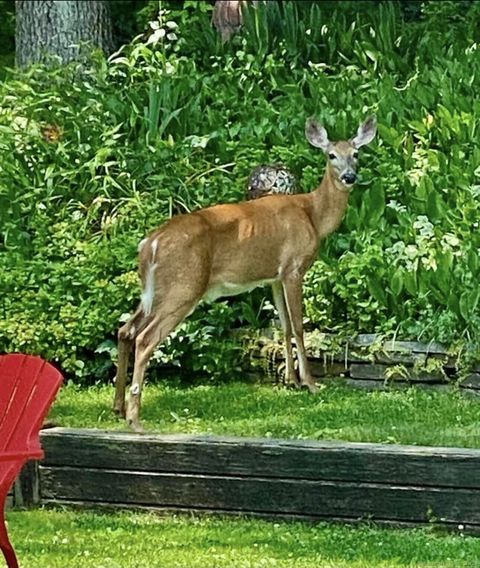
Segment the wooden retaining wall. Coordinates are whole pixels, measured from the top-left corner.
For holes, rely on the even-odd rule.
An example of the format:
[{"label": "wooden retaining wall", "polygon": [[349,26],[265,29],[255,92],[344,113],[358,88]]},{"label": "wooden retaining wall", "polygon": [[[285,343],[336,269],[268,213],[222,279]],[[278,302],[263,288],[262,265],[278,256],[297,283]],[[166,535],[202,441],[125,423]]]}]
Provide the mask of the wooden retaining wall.
[{"label": "wooden retaining wall", "polygon": [[[448,348],[438,343],[421,343],[413,341],[400,341],[384,340],[376,334],[360,334],[354,339],[341,341],[333,335],[310,332],[306,332],[305,337],[306,348],[313,376],[323,382],[328,382],[341,380],[351,386],[369,389],[402,388],[413,385],[427,388],[446,389],[453,386],[474,394],[480,394],[480,362],[472,366],[469,372],[459,371],[457,358],[450,354]],[[246,358],[246,370],[258,373],[256,378],[265,373],[265,369],[272,370],[281,366],[284,359],[283,349],[277,339],[282,337],[275,331],[265,330],[260,337],[250,341],[251,356]],[[269,379],[280,380],[272,371]]]},{"label": "wooden retaining wall", "polygon": [[6,508],[26,508],[35,506],[40,503],[40,492],[39,481],[38,462],[31,459],[23,468],[21,473],[7,495]]},{"label": "wooden retaining wall", "polygon": [[146,508],[161,511],[200,511],[283,519],[358,521],[368,519],[381,523],[409,526],[432,522],[469,532],[480,532],[480,454],[478,450],[368,444],[178,435],[153,435],[56,428],[42,432],[42,443],[47,455],[39,468],[41,502],[45,504],[66,504],[85,507]]}]

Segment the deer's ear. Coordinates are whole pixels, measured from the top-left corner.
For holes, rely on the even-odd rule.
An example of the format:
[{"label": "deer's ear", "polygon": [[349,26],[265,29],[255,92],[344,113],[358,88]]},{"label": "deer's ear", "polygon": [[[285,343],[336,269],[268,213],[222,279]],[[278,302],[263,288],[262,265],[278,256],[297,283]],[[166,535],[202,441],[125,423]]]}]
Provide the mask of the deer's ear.
[{"label": "deer's ear", "polygon": [[309,118],[306,122],[305,129],[305,135],[308,141],[314,146],[321,149],[325,152],[329,149],[330,143],[326,129],[313,118]]},{"label": "deer's ear", "polygon": [[361,148],[360,147],[370,143],[375,137],[377,129],[376,116],[372,116],[366,120],[358,129],[356,136],[351,139],[350,141],[353,146],[357,148]]}]

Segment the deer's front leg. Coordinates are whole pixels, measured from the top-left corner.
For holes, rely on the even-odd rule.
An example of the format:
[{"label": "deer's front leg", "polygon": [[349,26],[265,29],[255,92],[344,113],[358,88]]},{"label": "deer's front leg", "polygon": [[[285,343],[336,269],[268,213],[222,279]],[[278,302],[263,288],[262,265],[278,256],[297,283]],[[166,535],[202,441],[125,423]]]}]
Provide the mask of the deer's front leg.
[{"label": "deer's front leg", "polygon": [[297,274],[292,274],[283,279],[282,283],[287,309],[290,319],[296,343],[298,359],[300,379],[300,385],[308,388],[310,392],[314,393],[318,391],[312,376],[310,370],[303,339],[302,292],[303,275]]},{"label": "deer's front leg", "polygon": [[292,350],[292,328],[290,319],[285,301],[283,289],[281,282],[273,282],[272,288],[274,303],[278,313],[284,335],[285,349],[286,373],[286,379],[287,383],[291,383],[298,387],[300,384],[297,375],[295,371]]}]

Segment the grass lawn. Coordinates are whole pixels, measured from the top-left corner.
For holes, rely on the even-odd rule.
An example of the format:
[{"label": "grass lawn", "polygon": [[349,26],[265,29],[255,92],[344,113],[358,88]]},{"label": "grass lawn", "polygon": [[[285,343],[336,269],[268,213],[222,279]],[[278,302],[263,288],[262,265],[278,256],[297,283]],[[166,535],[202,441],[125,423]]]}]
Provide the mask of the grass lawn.
[{"label": "grass lawn", "polygon": [[38,510],[8,513],[9,531],[16,548],[22,568],[243,568],[307,568],[421,568],[474,568],[480,565],[480,539],[450,535],[438,535],[428,529],[414,530],[381,529],[373,526],[312,525],[304,523],[278,523],[237,519],[201,518],[161,518],[150,514],[130,513],[105,514],[64,510]]},{"label": "grass lawn", "polygon": [[[219,434],[299,439],[303,438],[445,446],[473,447],[480,448],[480,400],[454,391],[439,392],[416,389],[366,392],[342,386],[328,386],[317,395],[267,385],[234,382],[216,385],[207,382],[187,387],[169,381],[146,385],[144,392],[142,419],[146,431]],[[82,389],[68,384],[61,392],[50,417],[58,426],[116,429],[126,429],[126,424],[111,413],[113,386],[100,386]]]},{"label": "grass lawn", "polygon": [[[180,516],[160,517],[149,514],[121,512],[111,514],[63,509],[41,510],[8,512],[9,529],[23,568],[287,568],[480,568],[480,539],[436,532],[433,528],[398,530],[382,528],[366,523],[356,526],[279,522],[211,517]],[[342,386],[328,386],[317,395],[266,385],[237,382],[222,384],[200,383],[186,387],[173,380],[148,385],[145,390],[142,417],[146,431],[204,433],[287,438],[305,438],[433,445],[480,447],[480,401],[454,391],[439,392],[414,389],[367,392]],[[60,426],[126,429],[124,421],[117,419],[110,410],[114,387],[100,386],[80,389],[70,384],[63,388],[50,416]]]}]

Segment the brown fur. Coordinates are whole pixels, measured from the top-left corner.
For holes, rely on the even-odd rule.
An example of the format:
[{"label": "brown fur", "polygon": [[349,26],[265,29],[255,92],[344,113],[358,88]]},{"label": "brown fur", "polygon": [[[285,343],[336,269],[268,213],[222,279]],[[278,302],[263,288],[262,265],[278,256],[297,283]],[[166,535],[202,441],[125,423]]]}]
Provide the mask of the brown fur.
[{"label": "brown fur", "polygon": [[[339,226],[347,208],[349,190],[341,181],[337,168],[328,163],[324,177],[319,187],[311,193],[295,195],[271,195],[258,200],[234,204],[218,205],[173,218],[151,234],[142,246],[139,256],[140,272],[144,291],[148,289],[150,277],[153,291],[150,313],[142,303],[131,319],[119,331],[119,357],[114,408],[120,415],[125,415],[125,393],[128,358],[135,343],[135,366],[127,413],[127,421],[138,430],[141,391],[146,367],[155,348],[196,306],[210,292],[234,285],[247,287],[266,280],[272,282],[275,303],[280,315],[286,343],[286,373],[288,379],[314,392],[316,388],[310,372],[303,342],[302,315],[302,279],[315,258],[321,241]],[[355,150],[351,142],[341,142],[330,144],[328,148],[347,160]],[[300,382],[294,369],[291,341],[293,331],[298,351]]]}]

